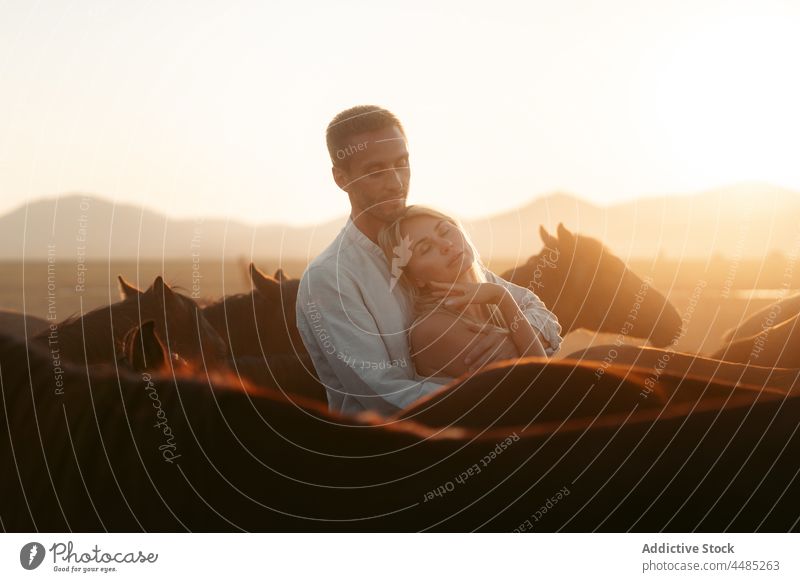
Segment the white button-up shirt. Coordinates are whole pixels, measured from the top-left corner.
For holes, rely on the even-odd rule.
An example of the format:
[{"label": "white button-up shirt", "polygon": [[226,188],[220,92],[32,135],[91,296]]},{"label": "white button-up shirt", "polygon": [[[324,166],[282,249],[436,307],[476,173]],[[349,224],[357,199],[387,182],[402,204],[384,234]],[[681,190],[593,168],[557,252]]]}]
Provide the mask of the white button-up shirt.
[{"label": "white button-up shirt", "polygon": [[[418,399],[438,389],[451,379],[446,377],[426,378],[417,375],[409,354],[408,329],[414,318],[410,297],[397,284],[390,292],[390,270],[383,251],[354,225],[351,218],[330,246],[309,264],[301,279],[296,306],[297,326],[320,379],[325,386],[330,410],[347,414],[369,410],[388,416],[410,405]],[[545,352],[551,356],[561,344],[561,327],[556,318],[533,292],[508,282],[485,269],[486,280],[506,286],[527,318],[549,343]]]}]

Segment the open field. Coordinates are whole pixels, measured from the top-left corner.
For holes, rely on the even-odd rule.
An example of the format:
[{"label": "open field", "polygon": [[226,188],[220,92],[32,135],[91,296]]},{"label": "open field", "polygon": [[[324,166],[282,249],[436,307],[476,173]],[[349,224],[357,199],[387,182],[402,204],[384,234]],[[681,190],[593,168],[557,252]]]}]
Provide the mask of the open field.
[{"label": "open field", "polygon": [[[708,353],[718,348],[723,332],[757,310],[800,287],[800,281],[785,258],[778,255],[762,261],[743,261],[736,263],[717,258],[712,261],[632,261],[629,266],[641,277],[652,276],[656,288],[665,293],[688,323],[675,349],[695,353]],[[163,274],[167,282],[183,288],[183,292],[202,300],[250,290],[245,259],[236,262],[138,261],[85,262],[83,271],[79,271],[77,264],[55,263],[51,269],[55,297],[54,314],[56,320],[118,300],[117,274],[121,274],[141,287],[148,287],[158,274]],[[40,262],[0,262],[0,308],[22,311],[40,317],[46,317],[48,310],[48,263]],[[615,335],[575,331],[568,336],[559,354],[564,355],[585,346],[615,342]],[[299,277],[306,266],[304,262],[265,258],[256,262],[261,269],[271,275],[280,265],[289,276]],[[507,260],[488,261],[489,267],[499,273],[513,265]],[[694,296],[697,305],[690,308]]]}]

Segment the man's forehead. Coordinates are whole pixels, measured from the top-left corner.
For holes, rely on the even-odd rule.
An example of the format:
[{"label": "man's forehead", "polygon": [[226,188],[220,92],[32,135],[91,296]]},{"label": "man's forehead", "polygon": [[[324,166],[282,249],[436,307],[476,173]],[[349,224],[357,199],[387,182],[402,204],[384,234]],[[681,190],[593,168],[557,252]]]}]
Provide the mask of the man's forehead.
[{"label": "man's forehead", "polygon": [[397,127],[392,127],[383,129],[354,135],[349,139],[346,147],[349,154],[361,160],[366,160],[374,158],[379,158],[389,155],[407,153],[406,141],[403,135]]},{"label": "man's forehead", "polygon": [[366,142],[370,144],[387,143],[397,142],[404,143],[405,141],[403,134],[397,126],[389,126],[381,129],[355,134],[347,141],[351,143],[362,143]]}]

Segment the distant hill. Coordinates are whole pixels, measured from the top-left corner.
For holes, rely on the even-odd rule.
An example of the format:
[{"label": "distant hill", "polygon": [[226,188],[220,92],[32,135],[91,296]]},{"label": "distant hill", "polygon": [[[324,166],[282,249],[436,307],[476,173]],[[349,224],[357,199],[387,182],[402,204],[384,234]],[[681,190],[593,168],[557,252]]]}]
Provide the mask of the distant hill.
[{"label": "distant hill", "polygon": [[344,224],[344,218],[310,228],[295,228],[282,225],[260,225],[256,227],[239,222],[216,218],[190,219],[176,219],[130,204],[116,204],[104,198],[85,194],[70,194],[59,197],[36,200],[11,212],[0,218],[0,260],[20,260],[23,256],[27,259],[41,260],[47,257],[49,244],[53,245],[58,259],[75,260],[81,252],[87,260],[100,260],[112,257],[119,259],[176,259],[191,258],[196,252],[206,260],[237,258],[241,256],[270,257],[282,254],[295,258],[312,257],[332,240]]},{"label": "distant hill", "polygon": [[[633,259],[660,255],[673,258],[705,257],[716,253],[736,257],[758,257],[774,251],[790,254],[800,242],[800,193],[764,184],[744,184],[691,195],[650,197],[600,208],[567,193],[555,193],[537,198],[519,209],[464,223],[483,257],[525,258],[542,247],[537,230],[540,224],[553,231],[560,221],[571,229],[600,239],[618,254]],[[346,216],[309,228],[270,224],[254,226],[222,219],[178,220],[133,205],[117,204],[98,196],[71,194],[37,200],[0,217],[0,260],[46,260],[50,244],[58,260],[92,260],[132,258],[174,260],[202,256],[204,260],[277,257],[295,260],[309,260],[326,247],[345,223]]]},{"label": "distant hill", "polygon": [[789,253],[800,245],[800,193],[764,184],[742,184],[697,194],[640,198],[635,201],[599,208],[568,194],[558,193],[537,199],[519,209],[468,223],[467,227],[477,247],[491,256],[526,257],[542,247],[537,228],[540,223],[553,232],[560,221],[570,229],[598,238],[618,254],[627,257],[645,258],[660,255],[672,258],[697,258],[720,254],[730,257],[762,257],[773,251]]}]

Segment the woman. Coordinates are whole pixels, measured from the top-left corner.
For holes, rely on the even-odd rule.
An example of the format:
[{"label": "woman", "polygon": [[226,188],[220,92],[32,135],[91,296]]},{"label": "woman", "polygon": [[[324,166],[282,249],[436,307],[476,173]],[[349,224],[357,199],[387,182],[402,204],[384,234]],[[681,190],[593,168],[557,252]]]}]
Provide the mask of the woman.
[{"label": "woman", "polygon": [[505,285],[488,281],[476,250],[456,220],[438,211],[413,204],[379,234],[379,243],[391,265],[392,277],[391,285],[398,283],[411,296],[415,318],[409,329],[409,347],[418,375],[456,378],[475,369],[463,361],[464,357],[481,335],[481,331],[490,328],[506,335],[521,357],[533,356],[546,357],[545,343],[553,352],[558,346],[560,328],[554,315],[541,306],[541,330],[532,326]]}]

